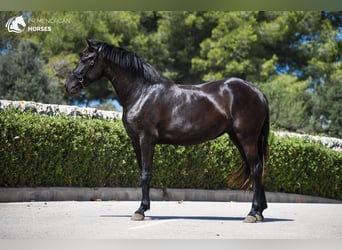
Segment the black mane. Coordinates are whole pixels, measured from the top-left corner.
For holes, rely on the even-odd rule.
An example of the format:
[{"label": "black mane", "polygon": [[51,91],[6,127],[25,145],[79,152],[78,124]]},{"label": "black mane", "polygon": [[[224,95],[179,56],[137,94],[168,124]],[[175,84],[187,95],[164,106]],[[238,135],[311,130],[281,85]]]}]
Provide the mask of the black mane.
[{"label": "black mane", "polygon": [[143,78],[150,83],[155,83],[160,82],[162,77],[153,66],[148,63],[133,52],[127,50],[122,48],[111,45],[106,43],[102,43],[102,48],[101,52],[104,58],[110,62],[118,65],[125,70],[131,73],[135,77]]}]

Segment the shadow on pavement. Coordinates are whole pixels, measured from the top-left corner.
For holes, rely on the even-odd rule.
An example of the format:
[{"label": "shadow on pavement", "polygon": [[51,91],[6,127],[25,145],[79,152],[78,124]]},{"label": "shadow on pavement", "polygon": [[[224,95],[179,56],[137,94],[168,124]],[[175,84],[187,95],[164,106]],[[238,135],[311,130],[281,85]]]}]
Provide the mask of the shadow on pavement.
[{"label": "shadow on pavement", "polygon": [[[217,221],[243,221],[245,217],[229,217],[209,216],[146,216],[144,221],[159,220],[198,220]],[[294,221],[293,219],[273,218],[265,218],[263,222],[265,223],[276,222],[287,222]],[[131,215],[102,215],[99,217],[119,218],[131,218]]]}]

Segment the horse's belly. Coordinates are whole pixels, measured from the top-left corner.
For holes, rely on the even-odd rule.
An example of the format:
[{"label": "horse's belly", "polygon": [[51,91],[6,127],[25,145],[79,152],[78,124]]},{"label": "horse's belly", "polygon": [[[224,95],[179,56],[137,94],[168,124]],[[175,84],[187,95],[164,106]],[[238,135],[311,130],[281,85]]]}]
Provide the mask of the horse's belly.
[{"label": "horse's belly", "polygon": [[175,138],[177,137],[168,138],[166,137],[159,140],[158,139],[158,144],[162,144],[179,145],[185,146],[192,145],[196,145],[216,138],[223,134],[222,132],[221,134],[215,135],[217,136],[203,138],[193,137],[186,137],[188,138],[181,137]]},{"label": "horse's belly", "polygon": [[185,145],[192,145],[197,144],[216,138],[226,132],[227,132],[227,126],[225,122],[218,121],[217,123],[207,124],[199,123],[193,124],[195,123],[186,122],[179,124],[170,124],[165,129],[160,129],[158,134],[159,138],[158,143],[164,144]]}]

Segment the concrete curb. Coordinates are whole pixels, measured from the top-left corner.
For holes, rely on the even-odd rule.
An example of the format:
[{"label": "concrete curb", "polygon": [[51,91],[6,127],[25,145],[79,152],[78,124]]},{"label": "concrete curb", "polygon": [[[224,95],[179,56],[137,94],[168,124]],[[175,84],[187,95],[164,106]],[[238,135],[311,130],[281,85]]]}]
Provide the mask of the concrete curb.
[{"label": "concrete curb", "polygon": [[[42,201],[68,201],[72,200],[77,201],[91,201],[100,200],[104,201],[108,200],[127,201],[139,201],[141,198],[141,192],[140,188],[124,188],[120,187],[106,188],[93,188],[61,187],[39,187],[35,188],[0,188],[0,202],[19,202]],[[182,200],[187,201],[215,201],[228,202],[232,201],[241,202],[251,202],[253,193],[250,191],[245,192],[238,190],[214,190],[192,189],[161,189],[154,188],[150,189],[151,201],[178,201]],[[342,200],[337,200],[319,197],[303,195],[271,192],[266,192],[267,202],[284,203],[342,203]]]}]

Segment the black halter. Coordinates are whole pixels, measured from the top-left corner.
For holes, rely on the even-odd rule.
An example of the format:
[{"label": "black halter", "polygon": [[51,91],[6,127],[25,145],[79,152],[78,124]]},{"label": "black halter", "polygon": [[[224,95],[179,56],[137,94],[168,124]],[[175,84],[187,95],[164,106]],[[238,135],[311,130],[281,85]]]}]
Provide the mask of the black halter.
[{"label": "black halter", "polygon": [[96,55],[94,57],[90,62],[87,68],[84,72],[83,74],[76,73],[74,69],[71,73],[80,83],[82,87],[83,88],[87,87],[84,84],[84,80],[86,76],[89,71],[95,64],[95,62],[102,48],[102,45],[97,51]]}]

